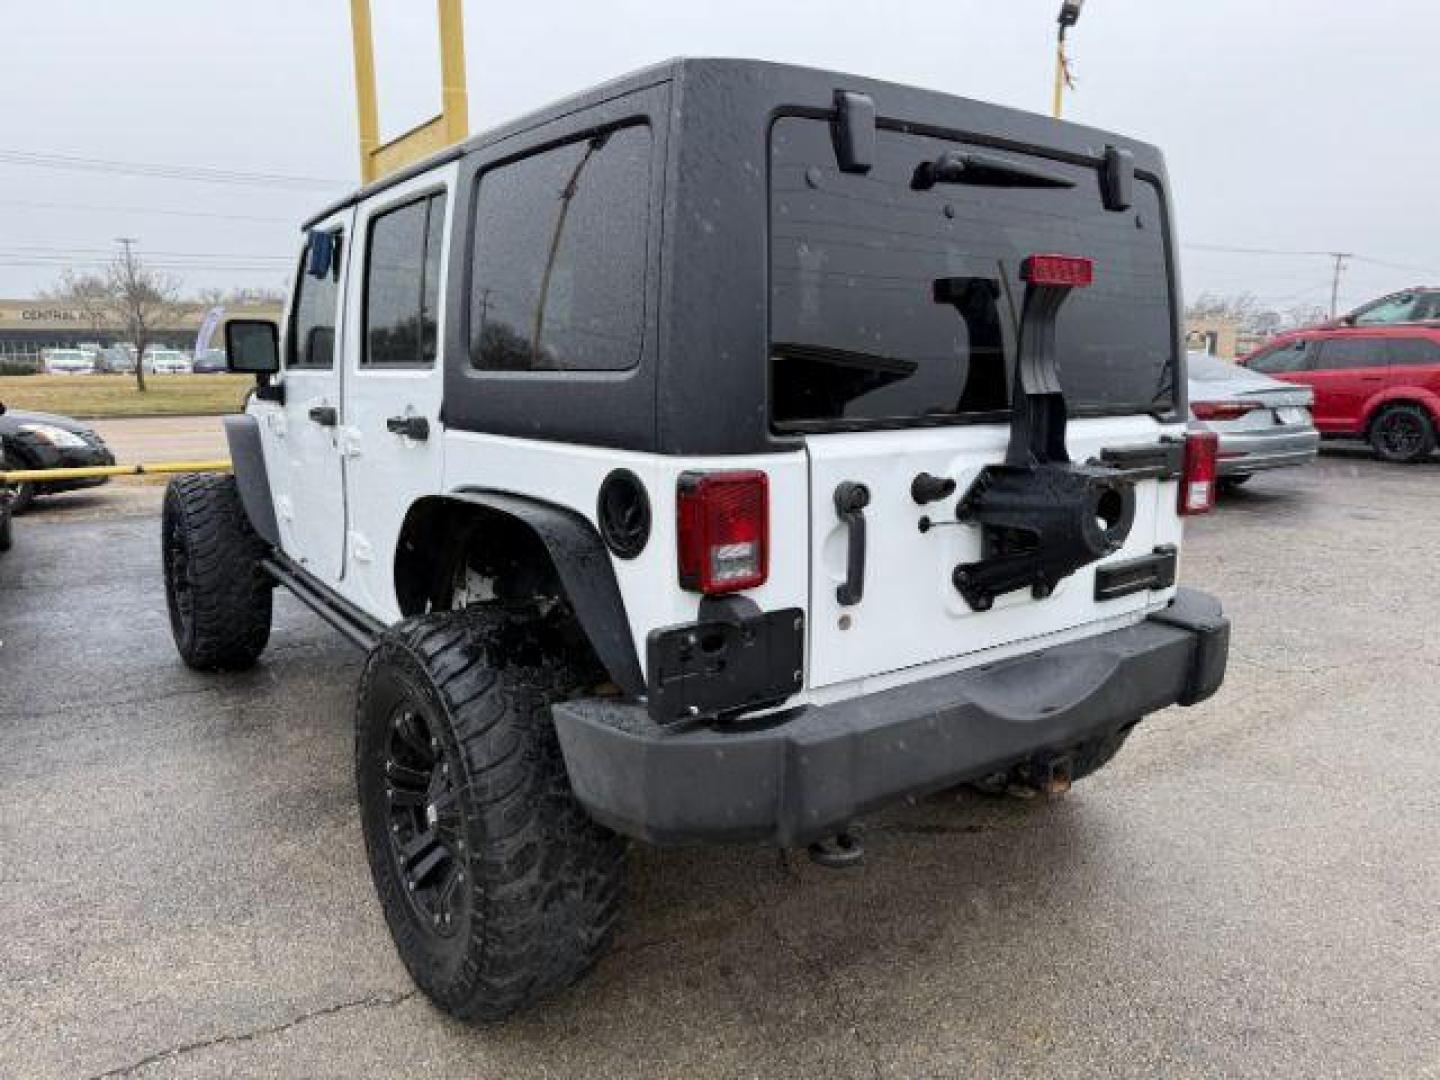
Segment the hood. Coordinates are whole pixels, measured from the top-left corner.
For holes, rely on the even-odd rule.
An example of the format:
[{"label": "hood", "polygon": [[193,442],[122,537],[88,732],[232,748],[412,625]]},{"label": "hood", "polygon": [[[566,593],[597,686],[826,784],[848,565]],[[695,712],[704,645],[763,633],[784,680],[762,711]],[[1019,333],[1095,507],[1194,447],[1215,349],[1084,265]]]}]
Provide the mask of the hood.
[{"label": "hood", "polygon": [[23,424],[47,424],[75,434],[89,433],[93,430],[90,425],[62,415],[8,408],[0,417],[0,434],[15,434]]}]

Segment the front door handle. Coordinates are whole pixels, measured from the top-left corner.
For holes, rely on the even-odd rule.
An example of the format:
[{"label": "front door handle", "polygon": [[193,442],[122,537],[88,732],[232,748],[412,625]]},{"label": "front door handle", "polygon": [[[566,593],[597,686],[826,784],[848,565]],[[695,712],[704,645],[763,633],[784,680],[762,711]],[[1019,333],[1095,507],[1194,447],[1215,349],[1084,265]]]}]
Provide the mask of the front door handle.
[{"label": "front door handle", "polygon": [[427,440],[429,435],[429,424],[427,419],[422,416],[403,415],[388,418],[386,422],[387,431],[417,441]]},{"label": "front door handle", "polygon": [[308,411],[308,416],[311,421],[319,425],[327,427],[335,427],[338,422],[338,410],[333,406],[313,406]]},{"label": "front door handle", "polygon": [[866,524],[863,512],[870,502],[870,492],[864,484],[845,480],[837,486],[834,493],[834,501],[838,517],[848,529],[846,580],[836,588],[837,601],[843,606],[853,606],[863,600],[866,550]]}]

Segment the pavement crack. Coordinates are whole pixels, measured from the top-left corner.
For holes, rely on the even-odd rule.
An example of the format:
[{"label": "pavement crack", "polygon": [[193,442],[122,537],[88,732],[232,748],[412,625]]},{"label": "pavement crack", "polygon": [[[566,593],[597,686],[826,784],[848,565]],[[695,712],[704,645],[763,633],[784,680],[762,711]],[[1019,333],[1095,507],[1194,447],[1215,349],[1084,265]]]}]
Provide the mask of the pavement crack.
[{"label": "pavement crack", "polygon": [[89,1080],[106,1080],[133,1075],[140,1070],[157,1063],[214,1047],[244,1043],[284,1032],[315,1020],[355,1010],[378,1008],[392,1008],[414,997],[418,991],[412,990],[396,994],[373,994],[363,998],[338,1003],[301,1014],[281,1023],[258,1028],[248,1031],[189,1042],[154,1053],[134,1062],[93,1075]]}]

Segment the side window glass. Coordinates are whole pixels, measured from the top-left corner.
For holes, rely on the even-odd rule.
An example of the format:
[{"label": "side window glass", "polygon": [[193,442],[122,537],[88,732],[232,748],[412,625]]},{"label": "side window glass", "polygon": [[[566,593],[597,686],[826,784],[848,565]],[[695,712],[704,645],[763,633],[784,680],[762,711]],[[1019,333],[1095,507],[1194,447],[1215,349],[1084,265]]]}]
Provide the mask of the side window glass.
[{"label": "side window glass", "polygon": [[1352,370],[1378,367],[1387,364],[1385,344],[1382,340],[1370,338],[1331,338],[1322,343],[1318,367],[1322,370]]},{"label": "side window glass", "polygon": [[335,347],[335,333],[342,248],[341,235],[338,229],[334,234],[333,250],[330,273],[319,279],[306,272],[310,257],[311,240],[307,242],[298,275],[290,331],[287,342],[286,366],[293,368],[324,369],[333,366]]},{"label": "side window glass", "polygon": [[480,370],[610,371],[631,368],[639,361],[643,327],[651,133],[647,126],[632,126],[540,153],[484,173],[477,190],[470,318],[471,365]]},{"label": "side window glass", "polygon": [[1251,370],[1264,374],[1292,373],[1307,370],[1307,342],[1301,341],[1275,348],[1252,358],[1247,365]]},{"label": "side window glass", "polygon": [[1354,319],[1354,325],[1382,325],[1409,321],[1413,318],[1417,296],[1411,292],[1385,299],[1358,313]]},{"label": "side window glass", "polygon": [[436,355],[438,282],[443,235],[444,197],[439,195],[414,201],[374,217],[370,225],[365,274],[364,309],[364,345],[363,366],[412,366],[433,364]]},{"label": "side window glass", "polygon": [[1434,342],[1418,338],[1398,338],[1387,342],[1389,363],[1396,366],[1416,367],[1421,366],[1440,366],[1440,347]]}]

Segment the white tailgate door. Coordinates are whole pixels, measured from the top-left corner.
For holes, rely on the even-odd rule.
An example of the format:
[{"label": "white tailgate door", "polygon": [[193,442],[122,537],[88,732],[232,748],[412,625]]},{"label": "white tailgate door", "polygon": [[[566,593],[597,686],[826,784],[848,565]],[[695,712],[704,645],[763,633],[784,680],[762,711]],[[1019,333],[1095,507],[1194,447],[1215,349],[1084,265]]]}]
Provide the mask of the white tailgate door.
[{"label": "white tailgate door", "polygon": [[[812,611],[810,681],[814,688],[970,654],[1136,612],[1155,603],[1156,594],[1145,592],[1097,603],[1094,596],[1095,563],[1062,580],[1051,596],[1037,600],[1025,589],[997,597],[990,611],[973,611],[951,582],[955,566],[980,559],[981,529],[956,522],[955,504],[985,465],[1003,461],[1009,437],[1008,424],[979,425],[812,435],[806,438],[811,471],[812,541]],[[1164,427],[1148,416],[1071,420],[1067,439],[1072,460],[1084,461],[1108,447],[1157,443]],[[1149,555],[1156,545],[1178,539],[1174,515],[1158,513],[1162,490],[1174,499],[1174,485],[1150,480],[1137,484],[1134,522],[1124,547],[1105,562]],[[863,595],[858,603],[842,604],[836,590],[846,581],[849,528],[837,514],[834,492],[843,481],[864,484],[871,496],[864,513],[866,538]],[[911,484],[920,472],[957,480],[956,494],[921,507],[912,497]],[[922,532],[924,517],[934,524]]]},{"label": "white tailgate door", "polygon": [[358,208],[355,225],[358,246],[349,288],[344,436],[350,455],[347,467],[349,573],[342,593],[372,614],[390,622],[400,619],[393,574],[396,546],[407,512],[416,500],[439,491],[443,458],[439,416],[444,376],[443,311],[452,187],[456,171],[453,165],[389,189]]}]

